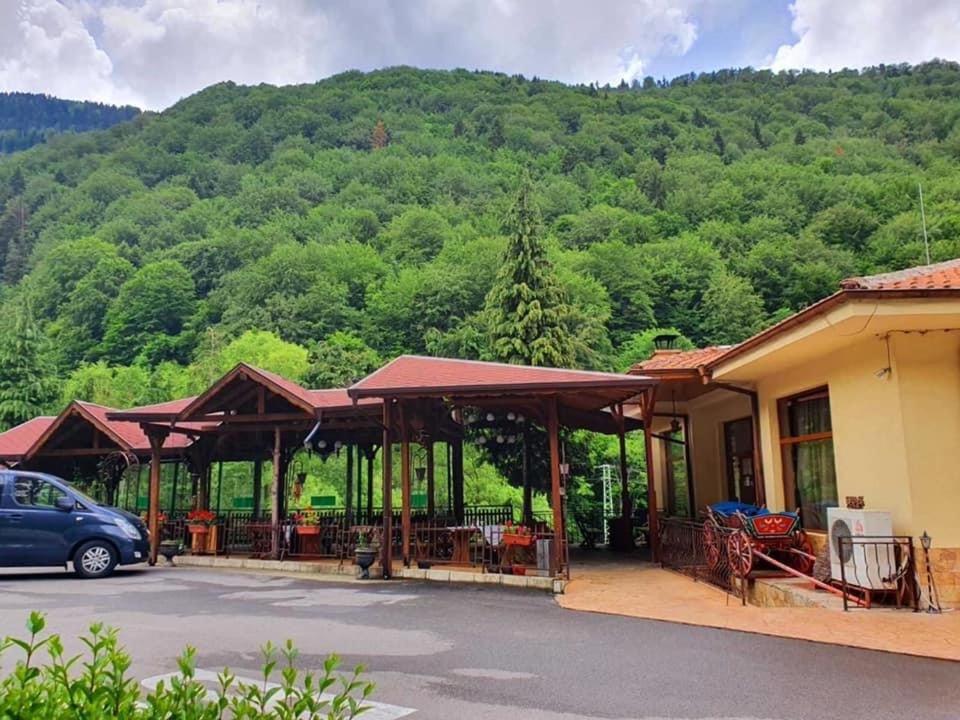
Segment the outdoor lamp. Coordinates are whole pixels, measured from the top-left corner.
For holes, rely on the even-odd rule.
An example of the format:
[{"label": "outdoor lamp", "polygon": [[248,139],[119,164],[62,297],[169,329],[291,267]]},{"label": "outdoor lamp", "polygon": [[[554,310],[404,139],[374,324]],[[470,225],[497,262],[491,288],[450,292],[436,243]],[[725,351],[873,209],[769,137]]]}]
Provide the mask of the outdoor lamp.
[{"label": "outdoor lamp", "polygon": [[426,473],[426,468],[421,466],[415,467],[415,472],[416,478],[419,483],[422,483],[425,477]]},{"label": "outdoor lamp", "polygon": [[334,449],[336,450],[340,450],[343,444],[342,442],[338,440],[334,444]]},{"label": "outdoor lamp", "polygon": [[516,418],[516,419],[518,423],[523,423],[525,419],[523,414],[518,414]]},{"label": "outdoor lamp", "polygon": [[511,435],[507,436],[507,443],[510,444],[514,444],[516,441],[516,436],[514,435]]},{"label": "outdoor lamp", "polygon": [[932,542],[932,538],[925,529],[920,539],[922,547],[927,552],[931,547]]},{"label": "outdoor lamp", "polygon": [[507,419],[508,420],[512,422],[516,419],[516,417],[515,413],[511,411],[512,412],[508,412],[506,417]]},{"label": "outdoor lamp", "polygon": [[499,433],[496,438],[497,443],[501,444],[503,443],[505,439],[503,435],[499,435]]},{"label": "outdoor lamp", "polygon": [[495,415],[492,413],[488,413],[486,416],[486,420],[489,422],[493,422],[495,419]]},{"label": "outdoor lamp", "polygon": [[317,448],[322,449],[326,448],[327,444],[328,443],[324,440],[319,440],[317,443]]},{"label": "outdoor lamp", "polygon": [[481,436],[477,438],[477,444],[483,446],[481,445],[485,445],[487,441],[486,437],[481,435]]}]

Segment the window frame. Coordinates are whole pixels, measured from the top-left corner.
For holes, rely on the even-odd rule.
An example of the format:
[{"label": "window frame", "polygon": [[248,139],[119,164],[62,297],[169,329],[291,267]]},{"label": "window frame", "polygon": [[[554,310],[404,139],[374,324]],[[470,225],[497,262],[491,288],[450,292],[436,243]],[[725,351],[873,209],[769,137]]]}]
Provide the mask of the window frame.
[{"label": "window frame", "polygon": [[[799,444],[833,439],[834,435],[832,427],[832,407],[830,403],[829,385],[822,385],[777,399],[777,409],[782,476],[785,502],[785,506],[802,514],[801,508],[790,508],[789,504],[795,503],[797,499],[796,470],[792,454],[793,447]],[[790,405],[799,401],[806,401],[826,398],[831,422],[831,430],[798,435],[790,435]],[[826,532],[825,529],[804,527],[810,532]],[[834,485],[837,486],[837,478],[834,453]]]}]

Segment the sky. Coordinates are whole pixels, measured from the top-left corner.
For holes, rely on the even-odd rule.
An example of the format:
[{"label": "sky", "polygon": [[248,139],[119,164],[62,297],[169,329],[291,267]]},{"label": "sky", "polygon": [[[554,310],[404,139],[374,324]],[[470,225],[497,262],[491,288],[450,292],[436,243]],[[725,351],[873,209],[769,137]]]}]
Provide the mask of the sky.
[{"label": "sky", "polygon": [[229,80],[242,84],[285,84],[313,82],[348,69],[370,70],[395,65],[494,70],[574,83],[615,83],[651,75],[657,78],[729,67],[836,69],[899,62],[920,62],[934,57],[960,60],[960,0],[586,0],[0,0],[0,90],[33,92],[161,110],[213,83]]}]

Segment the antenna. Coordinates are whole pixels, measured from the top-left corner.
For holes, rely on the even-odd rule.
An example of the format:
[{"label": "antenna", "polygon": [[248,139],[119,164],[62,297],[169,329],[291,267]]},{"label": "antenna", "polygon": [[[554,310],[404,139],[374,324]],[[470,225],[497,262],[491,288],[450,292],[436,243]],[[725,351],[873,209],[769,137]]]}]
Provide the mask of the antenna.
[{"label": "antenna", "polygon": [[930,249],[926,225],[924,205],[922,191],[922,184],[918,183],[919,196],[921,213],[923,234],[925,251],[926,262],[927,266],[931,264]]}]

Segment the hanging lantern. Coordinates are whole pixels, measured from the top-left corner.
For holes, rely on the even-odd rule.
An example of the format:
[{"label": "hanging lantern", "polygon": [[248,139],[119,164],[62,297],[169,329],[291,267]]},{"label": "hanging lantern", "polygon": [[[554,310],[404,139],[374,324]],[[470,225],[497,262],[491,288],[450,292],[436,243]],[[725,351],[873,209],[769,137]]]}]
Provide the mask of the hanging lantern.
[{"label": "hanging lantern", "polygon": [[518,414],[516,418],[516,419],[518,423],[522,423],[526,420],[523,414]]},{"label": "hanging lantern", "polygon": [[498,434],[496,438],[497,443],[500,444],[504,443],[505,439],[503,435]]},{"label": "hanging lantern", "polygon": [[485,445],[487,443],[487,439],[486,437],[481,435],[477,438],[476,443],[481,446]]},{"label": "hanging lantern", "polygon": [[506,417],[509,421],[513,422],[516,418],[516,414],[515,413],[511,411],[512,412],[508,412]]},{"label": "hanging lantern", "polygon": [[511,435],[507,436],[507,443],[510,444],[514,444],[516,441],[516,436],[514,435]]}]

